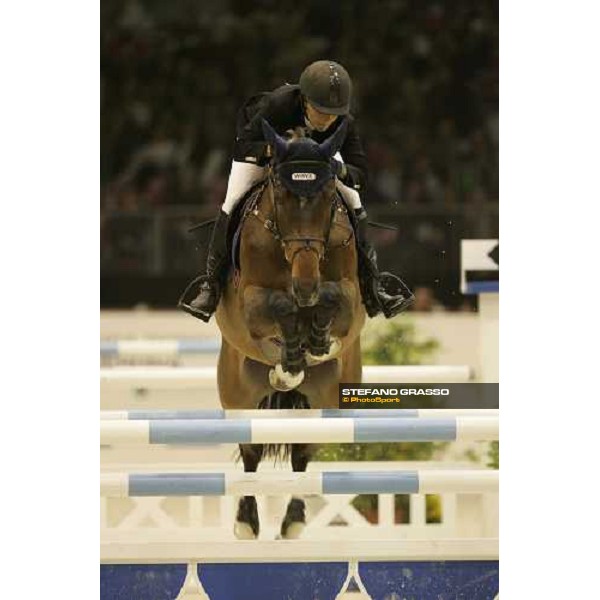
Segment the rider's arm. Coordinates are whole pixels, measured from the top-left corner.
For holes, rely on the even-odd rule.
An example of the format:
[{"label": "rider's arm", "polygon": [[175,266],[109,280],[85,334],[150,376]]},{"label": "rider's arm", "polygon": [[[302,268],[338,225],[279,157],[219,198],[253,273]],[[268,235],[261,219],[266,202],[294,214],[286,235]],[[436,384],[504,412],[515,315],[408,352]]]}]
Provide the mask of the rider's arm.
[{"label": "rider's arm", "polygon": [[263,118],[275,127],[279,129],[289,118],[291,111],[289,98],[282,98],[271,93],[258,95],[259,100],[249,107],[245,106],[241,109],[238,118],[236,137],[233,153],[233,160],[239,162],[250,162],[264,167],[269,159],[267,152],[268,145],[264,137],[262,122]]},{"label": "rider's arm", "polygon": [[340,149],[340,153],[344,161],[346,169],[346,174],[341,179],[343,183],[361,192],[365,191],[367,185],[368,175],[368,168],[366,154],[365,154],[356,124],[353,118],[350,117],[348,131],[344,143]]}]

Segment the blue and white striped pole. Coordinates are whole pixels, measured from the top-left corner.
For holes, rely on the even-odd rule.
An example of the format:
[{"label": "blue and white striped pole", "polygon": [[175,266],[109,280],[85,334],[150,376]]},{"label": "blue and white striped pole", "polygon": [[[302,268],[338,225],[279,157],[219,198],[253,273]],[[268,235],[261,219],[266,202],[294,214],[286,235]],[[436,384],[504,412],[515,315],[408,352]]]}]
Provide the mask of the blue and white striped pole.
[{"label": "blue and white striped pole", "polygon": [[461,416],[484,417],[499,417],[499,409],[261,409],[239,410],[203,409],[178,410],[158,409],[143,409],[128,410],[101,411],[100,415],[101,420],[185,420],[226,419],[285,418],[421,418],[440,418]]},{"label": "blue and white striped pole", "polygon": [[133,445],[160,444],[210,444],[233,443],[241,444],[316,443],[346,443],[464,441],[486,441],[498,439],[499,427],[498,417],[460,417],[423,419],[410,417],[393,419],[383,418],[290,419],[170,420],[100,420],[101,444],[106,445],[122,444]]},{"label": "blue and white striped pole", "polygon": [[183,338],[179,339],[154,340],[150,339],[114,340],[102,340],[100,344],[100,353],[102,357],[115,357],[119,358],[141,356],[147,357],[174,356],[196,354],[213,354],[219,352],[221,345],[220,338]]},{"label": "blue and white striped pole", "polygon": [[416,471],[370,471],[345,472],[341,471],[296,473],[292,472],[256,473],[233,472],[229,473],[168,473],[146,474],[109,473],[101,475],[101,495],[113,497],[160,496],[286,495],[319,494],[378,494],[382,493],[401,494],[480,493],[497,493],[499,479],[497,470],[420,470]]}]

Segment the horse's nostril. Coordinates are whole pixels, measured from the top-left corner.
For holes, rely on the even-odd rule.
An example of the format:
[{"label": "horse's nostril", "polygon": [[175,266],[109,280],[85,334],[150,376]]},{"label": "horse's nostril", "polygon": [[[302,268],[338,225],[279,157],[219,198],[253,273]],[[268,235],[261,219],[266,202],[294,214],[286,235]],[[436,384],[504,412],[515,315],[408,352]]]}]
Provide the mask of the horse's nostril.
[{"label": "horse's nostril", "polygon": [[294,298],[299,306],[313,306],[317,303],[318,299],[319,282],[312,279],[305,280],[297,278],[299,279],[293,279],[292,284]]}]

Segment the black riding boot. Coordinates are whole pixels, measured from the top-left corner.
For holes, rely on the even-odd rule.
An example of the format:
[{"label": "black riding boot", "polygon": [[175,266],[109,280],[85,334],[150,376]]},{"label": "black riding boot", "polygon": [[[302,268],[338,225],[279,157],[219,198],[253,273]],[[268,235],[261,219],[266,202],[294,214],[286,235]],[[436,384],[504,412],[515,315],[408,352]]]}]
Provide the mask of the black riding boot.
[{"label": "black riding boot", "polygon": [[[229,265],[227,242],[227,231],[230,215],[220,210],[213,228],[211,236],[206,265],[206,272],[192,281],[185,290],[179,301],[179,307],[193,316],[207,322],[217,308],[221,293],[222,281],[225,272]],[[186,297],[191,289],[199,284],[199,294],[190,302],[186,303]]]},{"label": "black riding boot", "polygon": [[362,297],[368,316],[373,317],[382,312],[386,318],[390,318],[409,308],[414,301],[414,296],[410,290],[400,278],[388,272],[379,273],[376,251],[368,239],[367,231],[368,227],[367,215],[365,210],[362,208],[355,211],[355,215],[357,222],[357,245],[359,252],[359,273]]}]

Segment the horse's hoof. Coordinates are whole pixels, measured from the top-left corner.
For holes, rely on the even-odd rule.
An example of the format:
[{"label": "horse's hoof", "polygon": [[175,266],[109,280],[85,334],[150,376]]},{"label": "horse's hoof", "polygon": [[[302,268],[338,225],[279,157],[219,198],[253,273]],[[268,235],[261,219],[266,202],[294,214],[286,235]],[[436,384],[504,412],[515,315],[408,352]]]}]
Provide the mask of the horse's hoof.
[{"label": "horse's hoof", "polygon": [[241,521],[236,521],[234,527],[234,534],[237,539],[244,540],[250,540],[258,538],[249,524]]},{"label": "horse's hoof", "polygon": [[300,371],[298,374],[294,374],[284,371],[280,363],[269,371],[269,380],[270,384],[275,390],[283,392],[291,391],[300,385],[304,379],[304,371]]},{"label": "horse's hoof", "polygon": [[338,355],[340,351],[342,346],[340,340],[336,338],[332,338],[329,350],[326,354],[320,355],[313,355],[307,350],[305,355],[306,361],[309,366],[316,364],[318,364],[332,360]]},{"label": "horse's hoof", "polygon": [[281,536],[284,539],[296,539],[300,538],[306,526],[305,522],[293,522],[288,525],[285,531]]}]

